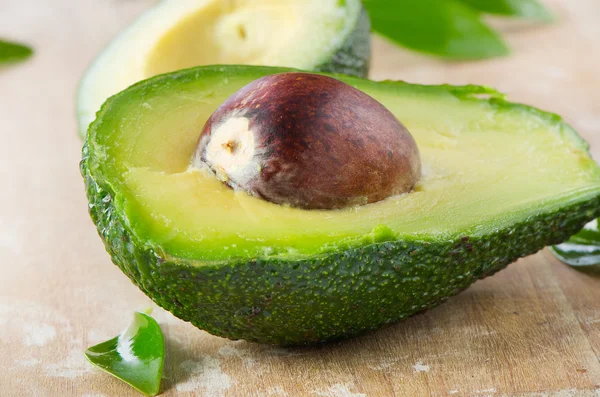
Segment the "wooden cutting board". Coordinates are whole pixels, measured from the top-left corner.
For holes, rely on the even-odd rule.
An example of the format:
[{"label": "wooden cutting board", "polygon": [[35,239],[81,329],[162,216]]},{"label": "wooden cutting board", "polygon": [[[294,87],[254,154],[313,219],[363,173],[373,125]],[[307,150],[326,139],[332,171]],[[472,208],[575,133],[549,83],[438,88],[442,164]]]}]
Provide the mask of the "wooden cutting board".
[{"label": "wooden cutting board", "polygon": [[[81,143],[77,137],[74,115],[74,91],[83,70],[104,43],[152,2],[145,0],[0,0],[0,36],[32,42],[38,54],[27,63],[0,70],[0,396],[138,396],[131,388],[86,364],[82,352],[86,347],[116,335],[129,321],[132,312],[152,304],[110,261],[87,214],[82,182],[78,169]],[[600,279],[570,269],[543,252],[520,261],[493,277],[479,282],[441,307],[364,337],[314,348],[288,349],[224,340],[202,332],[157,308],[154,313],[166,333],[168,355],[163,385],[164,395],[241,396],[329,396],[333,397],[388,396],[600,396]],[[600,152],[600,2],[596,0],[547,0],[562,19],[553,26],[538,26],[517,22],[499,24],[515,51],[513,57],[476,63],[447,63],[403,51],[376,39],[372,78],[401,79],[420,83],[487,84],[508,93],[510,98],[560,113],[590,141],[597,159]]]}]

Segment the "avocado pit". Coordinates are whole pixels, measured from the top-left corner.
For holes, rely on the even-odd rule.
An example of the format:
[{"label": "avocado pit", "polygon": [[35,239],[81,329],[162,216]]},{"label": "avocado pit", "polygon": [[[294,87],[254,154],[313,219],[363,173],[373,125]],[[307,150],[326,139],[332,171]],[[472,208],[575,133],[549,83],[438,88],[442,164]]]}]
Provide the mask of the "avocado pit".
[{"label": "avocado pit", "polygon": [[192,160],[192,167],[208,167],[219,180],[236,190],[242,190],[273,203],[308,209],[336,209],[367,204],[410,191],[419,179],[421,166],[418,148],[411,134],[394,115],[381,104],[366,94],[334,78],[308,73],[282,73],[261,78],[243,87],[223,103],[211,116],[205,124]]}]

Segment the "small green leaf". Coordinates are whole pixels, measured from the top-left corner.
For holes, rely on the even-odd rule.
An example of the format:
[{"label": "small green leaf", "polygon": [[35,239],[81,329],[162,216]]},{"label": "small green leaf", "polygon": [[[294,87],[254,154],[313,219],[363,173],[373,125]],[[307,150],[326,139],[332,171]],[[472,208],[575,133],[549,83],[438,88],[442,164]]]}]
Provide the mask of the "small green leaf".
[{"label": "small green leaf", "polygon": [[0,40],[0,63],[9,63],[22,61],[26,59],[32,55],[33,51],[31,48],[24,45]]},{"label": "small green leaf", "polygon": [[551,247],[551,252],[560,260],[573,267],[583,270],[587,270],[595,272],[600,271],[600,230],[598,227],[598,220],[594,220],[586,225],[580,232],[570,238],[567,242]]},{"label": "small green leaf", "polygon": [[364,4],[371,18],[374,31],[399,44],[414,50],[437,55],[456,60],[466,60],[481,59],[507,55],[509,50],[499,35],[481,21],[479,13],[457,0],[365,0]]},{"label": "small green leaf", "polygon": [[110,340],[88,348],[85,353],[86,358],[94,365],[125,382],[148,396],[154,396],[159,393],[165,354],[164,341],[163,335],[157,322],[146,313],[136,312],[132,323],[118,336]]},{"label": "small green leaf", "polygon": [[486,13],[537,20],[550,21],[554,19],[553,14],[537,0],[459,0],[473,8]]}]

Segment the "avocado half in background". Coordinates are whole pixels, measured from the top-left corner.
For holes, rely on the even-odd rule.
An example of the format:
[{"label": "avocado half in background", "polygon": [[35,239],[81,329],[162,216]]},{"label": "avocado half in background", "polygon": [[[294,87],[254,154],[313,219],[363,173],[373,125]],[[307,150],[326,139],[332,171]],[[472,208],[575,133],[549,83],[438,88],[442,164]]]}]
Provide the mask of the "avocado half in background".
[{"label": "avocado half in background", "polygon": [[370,41],[370,22],[360,0],[171,0],[164,0],[143,14],[108,45],[87,70],[78,90],[77,111],[79,134],[84,137],[89,125],[106,99],[138,81],[160,74],[200,65],[229,64],[282,66],[314,71],[341,73],[362,77],[367,76],[371,52]]},{"label": "avocado half in background", "polygon": [[484,87],[423,86],[397,82],[376,82],[340,75],[332,76],[373,97],[393,113],[412,134],[421,154],[422,177],[412,192],[365,205],[337,210],[308,210],[275,204],[229,188],[213,176],[190,167],[205,122],[226,99],[252,81],[290,69],[246,66],[215,66],[195,68],[158,76],[135,85],[107,100],[88,132],[81,165],[90,204],[90,213],[113,261],[156,303],[213,335],[284,345],[306,344],[355,335],[392,323],[445,301],[478,279],[491,275],[517,259],[564,240],[600,214],[600,169],[589,155],[587,144],[558,116],[504,100],[501,94]]}]

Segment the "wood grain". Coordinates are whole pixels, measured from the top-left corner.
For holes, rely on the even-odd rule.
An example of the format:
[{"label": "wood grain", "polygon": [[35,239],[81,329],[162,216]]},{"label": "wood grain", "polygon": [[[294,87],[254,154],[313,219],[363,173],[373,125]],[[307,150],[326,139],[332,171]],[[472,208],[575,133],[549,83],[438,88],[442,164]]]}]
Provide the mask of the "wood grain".
[{"label": "wood grain", "polygon": [[[0,5],[0,35],[32,43],[38,53],[28,63],[0,70],[0,156],[2,160],[0,206],[0,396],[138,396],[132,389],[86,364],[82,352],[85,347],[116,335],[129,322],[131,312],[152,305],[109,260],[87,214],[82,183],[77,166],[81,151],[74,118],[74,91],[84,69],[105,42],[152,1],[1,0]],[[600,279],[570,269],[544,252],[512,264],[508,269],[478,283],[436,309],[361,338],[313,348],[286,349],[229,341],[208,335],[156,308],[155,314],[166,333],[169,354],[165,372],[164,395],[243,396],[316,396],[349,397],[368,396],[600,396]],[[516,52],[510,58],[472,63],[448,63],[399,50],[379,39],[375,41],[373,79],[400,79],[422,83],[474,83],[495,86],[514,99],[563,114],[591,143],[596,159],[600,153],[600,24],[600,4],[595,0],[556,0],[547,2],[560,14],[560,23],[541,27],[519,22],[496,22]]]}]

